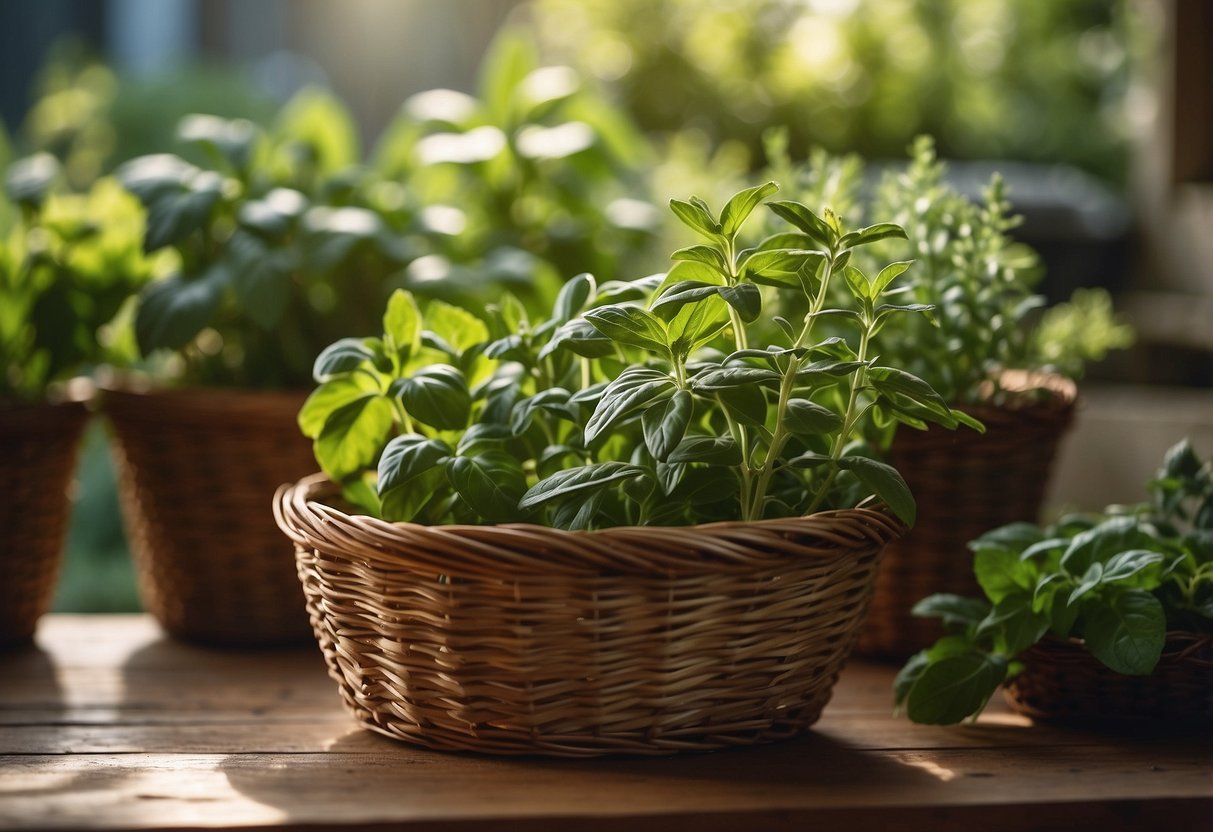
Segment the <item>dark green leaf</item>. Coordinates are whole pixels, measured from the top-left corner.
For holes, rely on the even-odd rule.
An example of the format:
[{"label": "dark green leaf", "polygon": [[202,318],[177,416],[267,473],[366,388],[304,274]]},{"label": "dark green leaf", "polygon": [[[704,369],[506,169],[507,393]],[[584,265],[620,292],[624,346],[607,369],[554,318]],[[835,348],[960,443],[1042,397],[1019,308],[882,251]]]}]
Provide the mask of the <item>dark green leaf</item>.
[{"label": "dark green leaf", "polygon": [[782,219],[791,224],[810,237],[814,243],[826,249],[832,249],[837,235],[825,222],[804,205],[793,201],[774,201],[766,203],[768,208]]},{"label": "dark green leaf", "polygon": [[224,180],[216,174],[204,172],[192,179],[188,185],[172,192],[161,193],[147,207],[147,216],[144,243],[144,250],[150,252],[178,243],[190,234],[204,226],[209,220],[212,210],[219,201]]},{"label": "dark green leaf", "polygon": [[523,511],[519,504],[526,489],[526,481],[520,465],[514,457],[503,451],[490,451],[474,456],[459,456],[450,460],[446,468],[448,479],[458,494],[485,522],[492,523],[516,522],[522,519]]},{"label": "dark green leaf", "polygon": [[1006,677],[1007,665],[1003,657],[974,651],[950,656],[934,661],[919,673],[907,696],[907,714],[913,722],[926,724],[953,724],[980,712]]},{"label": "dark green leaf", "polygon": [[719,399],[733,417],[741,423],[756,426],[765,426],[768,410],[766,397],[761,386],[757,385],[742,385],[725,389],[717,389],[712,395]]},{"label": "dark green leaf", "polygon": [[565,498],[575,494],[584,499],[588,494],[605,488],[615,483],[635,477],[644,473],[644,469],[637,466],[620,462],[610,461],[577,468],[566,469],[542,480],[528,490],[519,503],[519,507],[525,509],[531,508],[552,500]]},{"label": "dark green leaf", "polygon": [[1074,536],[1061,560],[1061,565],[1064,570],[1075,577],[1083,575],[1094,561],[1104,562],[1117,553],[1131,549],[1150,549],[1153,542],[1150,536],[1138,527],[1137,519],[1129,516],[1111,517],[1094,527]]},{"label": "dark green leaf", "polygon": [[780,374],[768,369],[749,367],[725,367],[705,370],[698,373],[691,379],[691,386],[696,392],[709,393],[749,385],[762,385],[777,386],[781,380]]},{"label": "dark green leaf", "polygon": [[378,476],[377,491],[382,496],[393,489],[404,486],[419,475],[439,465],[452,455],[451,449],[444,441],[415,434],[408,434],[395,437],[389,441],[383,450],[377,469]]},{"label": "dark green leaf", "polygon": [[457,368],[446,365],[434,365],[421,369],[408,378],[398,379],[392,384],[392,394],[398,397],[411,417],[439,429],[461,429],[466,428],[471,406],[471,396],[464,378]]},{"label": "dark green leaf", "polygon": [[716,437],[708,436],[688,436],[669,454],[668,461],[672,463],[704,463],[712,465],[734,466],[742,464],[742,454],[731,436]]},{"label": "dark green leaf", "polygon": [[879,223],[846,235],[841,239],[839,244],[841,248],[851,248],[890,238],[906,239],[906,232],[901,226],[891,223]]},{"label": "dark green leaf", "polygon": [[574,277],[563,285],[557,297],[553,312],[553,320],[562,324],[571,320],[578,316],[592,297],[596,294],[597,288],[595,278],[588,273],[583,273]]},{"label": "dark green leaf", "polygon": [[788,400],[784,422],[785,428],[795,435],[811,435],[829,433],[841,427],[843,420],[841,415],[832,410],[814,402],[798,398]]},{"label": "dark green leaf", "polygon": [[135,316],[135,332],[140,351],[145,356],[159,348],[178,349],[191,341],[203,328],[212,323],[229,281],[229,275],[223,263],[215,263],[199,277],[192,279],[176,276],[149,284],[141,293]]},{"label": "dark green leaf", "polygon": [[1016,552],[999,547],[979,548],[975,553],[973,563],[974,572],[979,584],[992,602],[997,603],[1009,595],[1022,591],[1032,591],[1036,586],[1036,567],[1030,562],[1021,561]]},{"label": "dark green leaf", "polygon": [[642,426],[646,445],[650,453],[656,460],[664,461],[682,440],[691,419],[693,411],[693,402],[691,394],[685,390],[677,390],[669,400],[662,405],[656,405],[645,410],[642,416]]},{"label": "dark green leaf", "polygon": [[685,280],[673,284],[661,292],[649,308],[667,320],[673,317],[684,305],[715,296],[724,287],[699,281]]},{"label": "dark green leaf", "polygon": [[900,473],[891,466],[866,457],[852,456],[844,456],[837,461],[841,469],[850,471],[881,500],[908,526],[913,526],[916,515],[916,505],[911,492]]},{"label": "dark green leaf", "polygon": [[1018,555],[1033,545],[1040,542],[1044,539],[1044,533],[1038,526],[1027,522],[1015,522],[997,528],[990,531],[968,544],[968,548],[975,552],[985,549],[998,548],[1013,552]]},{"label": "dark green leaf", "polygon": [[1165,642],[1166,622],[1162,605],[1153,595],[1141,589],[1129,589],[1123,591],[1108,593],[1083,608],[1084,625],[1083,634],[1087,648],[1093,656],[1114,671],[1127,675],[1146,675],[1152,672],[1160,657]]},{"label": "dark green leaf", "polygon": [[618,343],[634,346],[664,355],[668,355],[668,345],[666,332],[659,319],[645,310],[630,306],[604,306],[587,312],[584,317],[605,336]]},{"label": "dark green leaf", "polygon": [[629,367],[606,386],[585,428],[585,442],[590,444],[602,433],[621,420],[661,399],[672,395],[676,387],[674,380],[661,371],[639,367]]},{"label": "dark green leaf", "polygon": [[357,382],[349,378],[338,378],[320,384],[309,396],[300,410],[297,419],[298,424],[303,434],[308,438],[315,439],[320,435],[327,420],[334,411],[347,404],[366,395],[368,391],[364,390]]},{"label": "dark green leaf", "polygon": [[351,338],[343,338],[324,349],[317,358],[313,367],[313,376],[316,382],[325,382],[337,376],[346,374],[356,369],[364,362],[372,361],[374,357],[373,353],[365,344],[363,339]]},{"label": "dark green leaf", "polygon": [[11,163],[5,175],[6,192],[14,202],[40,206],[60,173],[61,167],[56,157],[47,152],[40,152]]},{"label": "dark green leaf", "polygon": [[924,650],[912,656],[898,673],[894,681],[893,689],[895,706],[901,707],[914,684],[930,662],[927,652]]},{"label": "dark green leaf", "polygon": [[701,204],[674,199],[670,199],[670,208],[683,223],[692,229],[710,238],[715,238],[721,234],[721,226]]},{"label": "dark green leaf", "polygon": [[718,293],[731,307],[737,311],[744,322],[751,323],[759,317],[762,307],[761,291],[754,285],[747,282],[732,286],[719,288]]},{"label": "dark green leaf", "polygon": [[569,321],[557,328],[552,335],[550,341],[539,351],[539,358],[546,358],[558,349],[565,349],[579,356],[589,358],[601,358],[612,354],[615,349],[613,342],[588,321],[582,318],[578,318]]},{"label": "dark green leaf", "polygon": [[1049,616],[1033,611],[1031,592],[1021,592],[1007,596],[997,603],[978,627],[978,635],[993,634],[995,647],[1002,655],[1015,656],[1041,639],[1048,630],[1050,621]]},{"label": "dark green leaf", "polygon": [[954,594],[934,594],[917,602],[911,610],[911,614],[917,617],[941,619],[946,626],[957,625],[977,625],[992,611],[990,604],[980,599],[959,596]]}]

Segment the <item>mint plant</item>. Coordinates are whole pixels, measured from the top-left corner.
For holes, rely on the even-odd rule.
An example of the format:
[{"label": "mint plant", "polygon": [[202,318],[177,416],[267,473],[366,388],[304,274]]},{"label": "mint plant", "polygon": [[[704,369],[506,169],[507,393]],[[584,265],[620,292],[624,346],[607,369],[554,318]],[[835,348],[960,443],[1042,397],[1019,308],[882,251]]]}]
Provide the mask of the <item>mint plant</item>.
[{"label": "mint plant", "polygon": [[910,659],[895,681],[895,698],[914,722],[950,724],[979,713],[998,686],[1021,670],[1020,654],[1045,637],[1080,639],[1087,652],[1110,669],[1125,675],[1148,675],[1158,662],[1169,629],[1213,633],[1213,463],[1199,459],[1186,439],[1168,450],[1157,479],[1150,483],[1151,500],[1138,506],[1110,507],[1102,516],[1068,516],[1045,528],[1019,522],[992,531],[969,544],[974,553],[974,570],[985,600],[938,594],[922,600],[914,614],[941,619],[951,633]]},{"label": "mint plant", "polygon": [[[382,337],[341,339],[322,352],[313,369],[318,386],[299,414],[300,428],[313,440],[318,463],[356,505],[385,519],[426,523],[526,521],[568,529],[792,516],[853,504],[873,493],[907,524],[914,522],[914,500],[895,469],[864,454],[863,423],[868,419],[981,427],[970,418],[949,408],[929,384],[880,360],[872,349],[872,336],[896,316],[928,313],[930,306],[896,304],[895,281],[911,264],[899,261],[868,275],[851,264],[854,251],[903,232],[889,223],[848,231],[829,210],[822,217],[796,201],[766,203],[790,229],[746,248],[741,235],[748,218],[778,187],[769,183],[734,194],[718,215],[699,199],[671,201],[672,211],[703,240],[676,252],[670,272],[630,281],[598,282],[586,273],[564,284],[547,316],[534,321],[513,297],[482,311],[431,301],[424,311],[407,291],[393,294],[384,317]],[[751,342],[769,293],[799,295],[808,310],[796,324],[777,317],[778,336],[770,342]],[[855,346],[840,336],[817,338],[818,324],[828,318],[849,327]],[[844,284],[851,302],[844,308],[826,305],[835,284]]]},{"label": "mint plant", "polygon": [[113,178],[98,179],[86,193],[70,193],[63,188],[61,166],[50,154],[42,153],[14,162],[6,172],[6,193],[12,201],[11,226],[0,230],[0,399],[37,399],[44,396],[48,384],[88,370],[90,366],[122,352],[129,320],[124,327],[126,301],[156,271],[156,259],[146,257],[141,250],[144,216],[138,204]]}]

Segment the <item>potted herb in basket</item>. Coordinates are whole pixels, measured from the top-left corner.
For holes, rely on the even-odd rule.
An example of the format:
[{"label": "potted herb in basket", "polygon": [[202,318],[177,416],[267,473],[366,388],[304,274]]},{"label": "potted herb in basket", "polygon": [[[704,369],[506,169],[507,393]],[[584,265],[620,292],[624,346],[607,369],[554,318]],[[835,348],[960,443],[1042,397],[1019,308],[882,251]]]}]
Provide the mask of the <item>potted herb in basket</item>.
[{"label": "potted herb in basket", "polygon": [[[275,503],[279,525],[294,542],[315,633],[348,705],[368,728],[434,748],[574,755],[702,750],[789,737],[816,721],[861,622],[880,550],[914,520],[914,500],[896,470],[863,454],[862,423],[876,407],[894,419],[911,414],[951,427],[973,421],[949,409],[927,383],[882,361],[871,350],[871,334],[891,318],[928,311],[889,302],[906,262],[865,274],[850,264],[856,250],[902,230],[889,224],[851,231],[793,201],[768,206],[814,243],[812,248],[778,248],[779,238],[743,249],[741,225],[776,187],[769,184],[737,193],[717,215],[699,200],[672,201],[672,208],[704,241],[676,252],[668,274],[600,286],[587,274],[566,283],[548,317],[533,321],[511,302],[480,314],[434,302],[422,312],[408,294],[398,292],[387,305],[382,338],[344,339],[327,348],[315,365],[318,387],[298,416],[325,473],[280,491]],[[748,341],[763,313],[762,287],[803,297],[809,311],[769,342]],[[843,322],[853,340],[817,335],[827,317]],[[825,306],[836,280],[849,288],[846,309]],[[881,502],[852,507],[873,493]]]},{"label": "potted herb in basket", "polygon": [[33,634],[39,616],[48,608],[55,586],[69,508],[68,488],[81,435],[87,419],[87,386],[62,384],[106,357],[102,342],[118,348],[122,306],[139,284],[152,276],[153,264],[140,250],[143,216],[138,204],[112,179],[99,179],[86,194],[65,193],[58,185],[60,166],[50,154],[40,154],[15,162],[6,173],[7,193],[14,203],[1,212],[13,218],[11,227],[0,229],[0,478],[5,484],[5,499],[0,506],[0,643],[21,641]]},{"label": "potted herb in basket", "polygon": [[[889,547],[858,650],[866,654],[905,657],[939,635],[935,622],[912,618],[908,612],[919,597],[934,592],[968,593],[975,588],[963,563],[964,543],[991,527],[1038,515],[1057,446],[1072,417],[1077,393],[1074,383],[1085,363],[1131,341],[1131,331],[1114,320],[1106,291],[1086,290],[1040,314],[1044,299],[1032,292],[1040,273],[1034,252],[1011,237],[1018,218],[1011,215],[1003,184],[996,176],[976,203],[947,183],[929,137],[916,141],[908,167],[885,175],[867,209],[906,228],[907,239],[889,239],[872,250],[876,255],[893,259],[915,257],[918,265],[904,283],[907,301],[936,305],[935,321],[912,315],[891,320],[875,337],[874,349],[887,360],[927,380],[951,406],[963,409],[986,424],[986,433],[896,430],[896,424],[875,425],[872,445],[888,448],[888,460],[904,473],[920,503],[920,522],[912,533]],[[857,161],[819,157],[803,174],[803,191],[828,194],[861,215],[865,207],[855,194],[860,179]]]},{"label": "potted herb in basket", "polygon": [[308,444],[294,434],[293,424],[315,356],[337,334],[372,324],[388,292],[386,281],[415,255],[409,241],[410,209],[379,210],[374,183],[358,167],[357,136],[339,101],[307,90],[288,103],[269,131],[245,121],[193,115],[179,124],[186,157],[162,154],[132,160],[118,172],[124,183],[145,205],[148,213],[147,251],[171,251],[178,264],[176,272],[147,286],[138,298],[134,322],[139,348],[152,365],[152,386],[126,380],[105,391],[102,403],[115,431],[122,501],[144,605],[171,635],[216,643],[263,644],[305,639],[309,630],[293,566],[267,512],[250,508],[252,495],[272,492],[282,477],[301,476],[315,469]]},{"label": "potted herb in basket", "polygon": [[1146,504],[1110,507],[1103,516],[1069,516],[1046,528],[1018,522],[990,532],[972,542],[974,572],[986,598],[934,595],[919,602],[914,614],[942,619],[951,633],[911,659],[896,680],[896,698],[914,722],[951,723],[978,714],[1003,682],[1012,707],[1035,717],[1083,721],[1166,720],[1210,720],[1213,714],[1213,465],[1198,458],[1186,439],[1169,450]]}]

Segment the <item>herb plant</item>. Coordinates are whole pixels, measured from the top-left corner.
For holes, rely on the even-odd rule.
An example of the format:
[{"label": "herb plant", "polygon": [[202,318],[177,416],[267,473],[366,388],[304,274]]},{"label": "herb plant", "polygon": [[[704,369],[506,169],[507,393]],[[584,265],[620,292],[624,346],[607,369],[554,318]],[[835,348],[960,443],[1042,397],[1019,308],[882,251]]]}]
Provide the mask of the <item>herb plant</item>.
[{"label": "herb plant", "polygon": [[1019,655],[1045,637],[1081,639],[1085,650],[1110,669],[1125,675],[1148,675],[1157,664],[1169,629],[1213,633],[1213,464],[1199,459],[1186,439],[1169,450],[1156,480],[1150,484],[1151,501],[1136,506],[1110,507],[1103,516],[1067,516],[1045,529],[1021,522],[994,530],[972,542],[975,575],[986,596],[984,600],[938,594],[917,604],[914,614],[942,619],[951,633],[910,659],[897,678],[894,697],[914,722],[953,723],[978,714],[999,685],[1020,671]]},{"label": "herb plant", "polygon": [[43,153],[17,161],[6,170],[7,193],[15,205],[11,227],[0,232],[0,399],[44,397],[48,384],[82,371],[123,349],[123,307],[133,292],[152,276],[156,264],[142,253],[143,213],[136,201],[112,178],[98,179],[86,193],[66,193],[61,186],[62,172],[56,159]]},{"label": "herb plant", "polygon": [[[829,210],[822,217],[796,201],[766,203],[790,228],[747,248],[741,230],[753,211],[777,189],[772,183],[738,192],[717,215],[699,199],[671,201],[672,211],[703,240],[673,253],[674,265],[665,275],[599,284],[586,273],[564,284],[549,314],[536,321],[510,296],[486,311],[430,302],[423,314],[412,295],[399,290],[388,304],[381,338],[342,339],[324,351],[314,365],[317,388],[298,415],[301,428],[314,442],[317,460],[329,477],[344,484],[347,499],[386,519],[427,523],[526,521],[570,529],[637,524],[691,524],[714,520],[792,516],[853,504],[874,493],[908,524],[914,521],[914,500],[895,469],[863,454],[862,425],[868,418],[976,426],[916,376],[882,362],[872,349],[872,337],[891,318],[928,312],[930,306],[896,304],[894,282],[911,264],[894,262],[869,275],[852,265],[853,252],[903,231],[887,223],[849,232]],[[764,293],[799,295],[808,310],[797,323],[776,317],[777,336],[769,341],[751,341],[763,316]],[[853,341],[816,335],[826,318],[848,329]],[[835,284],[844,285],[849,302],[844,308],[826,305]]]}]

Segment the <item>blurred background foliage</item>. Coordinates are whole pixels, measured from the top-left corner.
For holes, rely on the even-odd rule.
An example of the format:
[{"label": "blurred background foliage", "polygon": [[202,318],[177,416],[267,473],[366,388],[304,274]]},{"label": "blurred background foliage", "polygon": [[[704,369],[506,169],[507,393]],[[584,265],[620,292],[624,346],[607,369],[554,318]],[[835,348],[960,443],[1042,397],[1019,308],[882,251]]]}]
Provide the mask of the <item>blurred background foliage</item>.
[{"label": "blurred background foliage", "polygon": [[[58,1],[0,8],[0,42],[25,63],[1,85],[0,162],[43,150],[60,159],[66,187],[79,191],[141,156],[168,152],[229,177],[206,134],[247,122],[259,137],[258,180],[187,229],[174,244],[184,252],[189,235],[227,244],[243,207],[282,187],[305,194],[311,210],[368,210],[391,234],[390,247],[373,228],[324,267],[362,270],[386,291],[398,286],[445,299],[492,298],[491,285],[544,295],[581,270],[609,279],[664,269],[659,253],[689,241],[660,207],[673,195],[699,194],[713,204],[760,173],[787,180],[810,157],[812,170],[836,172],[797,185],[827,198],[850,192],[870,199],[886,167],[904,163],[915,135],[932,133],[955,188],[975,197],[994,169],[1007,171],[1010,200],[1027,217],[1016,235],[1038,249],[1048,270],[1041,292],[1055,300],[1073,288],[1122,283],[1131,221],[1126,199],[1134,60],[1151,51],[1156,34],[1128,0],[480,0],[322,3],[318,0],[109,0],[103,3]],[[85,448],[59,610],[119,610],[137,606],[102,428],[94,424]],[[337,298],[320,283],[308,302],[331,307]],[[224,120],[183,129],[183,118],[197,112]],[[12,206],[0,205],[0,228],[13,224]],[[855,155],[825,166],[825,152]]]}]

